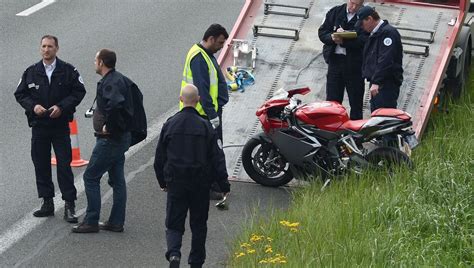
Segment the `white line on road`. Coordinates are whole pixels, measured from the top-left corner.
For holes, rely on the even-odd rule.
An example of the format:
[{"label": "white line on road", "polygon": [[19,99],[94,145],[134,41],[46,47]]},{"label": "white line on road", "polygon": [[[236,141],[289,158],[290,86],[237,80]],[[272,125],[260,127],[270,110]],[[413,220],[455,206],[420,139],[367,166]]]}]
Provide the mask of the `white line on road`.
[{"label": "white line on road", "polygon": [[[26,214],[24,217],[15,223],[8,229],[0,235],[0,255],[1,255],[19,241],[26,236],[37,227],[47,220],[44,218],[36,218],[31,214],[39,208],[35,208],[35,209]],[[162,126],[170,116],[178,111],[175,109],[171,109],[152,122],[151,126],[148,129],[148,135],[146,139],[140,143],[130,148],[125,155],[126,159],[128,159],[153,140],[160,134]],[[64,208],[64,203],[61,198],[61,194],[58,190],[55,195],[54,201],[55,205],[55,215]],[[83,172],[82,172],[75,177],[75,184],[78,196],[84,192],[84,185],[82,180]],[[102,203],[103,203],[112,196],[112,191],[108,191],[102,199]],[[143,166],[138,168],[136,172],[140,172],[145,167],[151,164],[147,163]],[[132,176],[126,179],[128,184],[136,176]],[[85,209],[82,209],[77,212],[84,213]]]},{"label": "white line on road", "polygon": [[21,12],[16,14],[16,16],[28,16],[37,11],[49,5],[53,4],[56,0],[43,0],[43,1]]}]

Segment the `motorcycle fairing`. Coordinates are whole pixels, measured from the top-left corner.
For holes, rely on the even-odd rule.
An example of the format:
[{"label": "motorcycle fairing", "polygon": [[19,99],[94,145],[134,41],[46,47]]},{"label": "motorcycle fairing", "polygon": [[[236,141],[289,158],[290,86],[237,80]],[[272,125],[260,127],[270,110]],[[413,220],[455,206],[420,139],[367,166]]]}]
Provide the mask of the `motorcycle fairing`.
[{"label": "motorcycle fairing", "polygon": [[313,162],[312,160],[314,155],[318,150],[321,146],[321,145],[316,138],[308,137],[306,135],[296,136],[293,132],[287,133],[281,130],[270,133],[270,138],[273,142],[278,149],[279,147],[279,153],[284,156],[287,161],[296,165],[302,165],[306,162]]}]

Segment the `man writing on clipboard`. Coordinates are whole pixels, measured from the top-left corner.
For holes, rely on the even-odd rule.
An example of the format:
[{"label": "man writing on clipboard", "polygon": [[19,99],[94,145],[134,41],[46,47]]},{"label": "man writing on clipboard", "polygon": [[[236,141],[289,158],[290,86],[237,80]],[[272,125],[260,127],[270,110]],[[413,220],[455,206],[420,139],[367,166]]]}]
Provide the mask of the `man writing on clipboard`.
[{"label": "man writing on clipboard", "polygon": [[319,39],[324,43],[323,50],[323,55],[328,67],[326,90],[326,100],[342,103],[344,95],[344,89],[346,89],[351,107],[350,114],[350,119],[355,120],[362,119],[363,115],[362,109],[363,107],[364,83],[361,70],[362,62],[362,53],[364,45],[368,37],[368,33],[364,32],[360,27],[356,27],[357,18],[356,13],[363,6],[364,0],[348,0],[347,3],[333,7],[327,13],[323,22],[318,31]]}]

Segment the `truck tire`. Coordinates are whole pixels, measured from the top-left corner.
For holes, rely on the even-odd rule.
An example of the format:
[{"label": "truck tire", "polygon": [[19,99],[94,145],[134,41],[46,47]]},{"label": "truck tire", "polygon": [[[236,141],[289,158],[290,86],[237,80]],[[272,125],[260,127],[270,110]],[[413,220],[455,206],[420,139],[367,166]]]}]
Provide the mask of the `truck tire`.
[{"label": "truck tire", "polygon": [[470,28],[468,27],[463,27],[460,33],[457,46],[463,50],[463,54],[461,59],[462,63],[461,71],[458,75],[454,80],[451,86],[451,96],[455,99],[459,99],[462,95],[465,90],[466,86],[466,82],[468,78],[471,65],[471,52],[472,46]]}]

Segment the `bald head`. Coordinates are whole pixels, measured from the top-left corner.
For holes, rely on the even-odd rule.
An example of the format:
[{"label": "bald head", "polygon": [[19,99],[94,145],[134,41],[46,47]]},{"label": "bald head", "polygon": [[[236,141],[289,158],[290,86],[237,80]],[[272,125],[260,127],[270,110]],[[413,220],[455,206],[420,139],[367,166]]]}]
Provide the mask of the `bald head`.
[{"label": "bald head", "polygon": [[180,101],[183,102],[183,106],[186,107],[195,107],[197,103],[198,103],[200,99],[197,87],[192,84],[188,84],[182,88],[181,91]]}]

